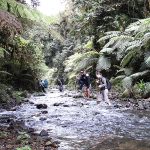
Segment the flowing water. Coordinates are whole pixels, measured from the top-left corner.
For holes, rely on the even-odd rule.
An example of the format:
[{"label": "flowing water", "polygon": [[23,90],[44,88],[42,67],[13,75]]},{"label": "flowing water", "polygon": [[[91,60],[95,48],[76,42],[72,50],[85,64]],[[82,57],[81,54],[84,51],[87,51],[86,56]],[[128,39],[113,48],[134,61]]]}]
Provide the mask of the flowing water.
[{"label": "flowing water", "polygon": [[[24,120],[26,126],[34,128],[37,133],[44,129],[44,130],[48,131],[50,137],[60,142],[59,150],[131,150],[150,150],[150,113],[148,112],[133,111],[126,109],[117,109],[112,106],[108,106],[103,103],[98,105],[95,100],[76,99],[72,97],[68,97],[66,93],[59,93],[57,89],[53,89],[44,96],[32,96],[28,103],[23,104],[16,109],[16,111],[4,111],[0,113],[0,116],[5,115],[15,115],[18,120]],[[37,109],[35,104],[45,104],[49,107],[46,109]],[[45,110],[49,112],[46,115],[41,112]],[[74,94],[71,91],[70,94]],[[68,93],[70,91],[65,91]]]}]

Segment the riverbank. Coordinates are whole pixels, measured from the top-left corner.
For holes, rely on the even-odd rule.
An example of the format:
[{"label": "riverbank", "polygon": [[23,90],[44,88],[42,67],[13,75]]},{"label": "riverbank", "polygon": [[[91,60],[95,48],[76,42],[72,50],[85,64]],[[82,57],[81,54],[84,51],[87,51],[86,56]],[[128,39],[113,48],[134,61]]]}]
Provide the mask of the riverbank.
[{"label": "riverbank", "polygon": [[57,150],[58,146],[51,138],[47,137],[43,137],[39,135],[34,134],[34,129],[31,128],[27,129],[22,128],[22,127],[23,126],[16,122],[10,122],[10,123],[9,127],[0,126],[0,150]]}]

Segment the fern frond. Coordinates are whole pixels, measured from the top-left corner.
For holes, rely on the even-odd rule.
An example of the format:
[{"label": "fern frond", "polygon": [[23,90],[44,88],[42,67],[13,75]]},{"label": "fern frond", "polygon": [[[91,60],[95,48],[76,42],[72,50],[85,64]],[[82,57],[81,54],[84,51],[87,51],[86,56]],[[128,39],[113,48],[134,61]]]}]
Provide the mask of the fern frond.
[{"label": "fern frond", "polygon": [[75,71],[77,71],[77,72],[81,70],[86,69],[90,66],[97,63],[98,59],[99,58],[86,58],[83,60],[76,66]]},{"label": "fern frond", "polygon": [[119,45],[123,45],[125,42],[129,41],[128,42],[133,40],[135,39],[131,36],[125,35],[120,35],[122,36],[118,36],[111,39],[110,40],[110,41],[103,47],[106,48],[110,46],[114,46],[111,48],[115,49],[119,47],[121,46]]},{"label": "fern frond", "polygon": [[107,70],[111,67],[111,63],[110,59],[104,56],[100,56],[100,57],[98,61],[96,69],[99,70]]},{"label": "fern frond", "polygon": [[127,52],[134,49],[142,46],[142,41],[140,40],[135,40],[131,42],[130,42],[126,50],[126,52]]},{"label": "fern frond", "polygon": [[150,68],[150,55],[145,61],[145,64],[148,65],[146,66]]},{"label": "fern frond", "polygon": [[127,66],[130,61],[131,61],[134,56],[135,56],[136,52],[137,51],[133,50],[129,52],[122,60],[120,65],[123,67]]},{"label": "fern frond", "polygon": [[6,71],[0,71],[1,74],[4,74],[12,76],[12,74]]},{"label": "fern frond", "polygon": [[99,43],[108,39],[110,39],[114,37],[118,36],[122,33],[119,31],[110,31],[112,32],[108,32],[104,33],[107,35],[105,36],[104,36],[98,40]]},{"label": "fern frond", "polygon": [[149,32],[145,34],[144,35],[142,41],[142,43],[146,45],[148,43],[149,45],[150,37],[150,32]]},{"label": "fern frond", "polygon": [[110,54],[115,50],[112,48],[104,48],[99,52],[102,53]]}]

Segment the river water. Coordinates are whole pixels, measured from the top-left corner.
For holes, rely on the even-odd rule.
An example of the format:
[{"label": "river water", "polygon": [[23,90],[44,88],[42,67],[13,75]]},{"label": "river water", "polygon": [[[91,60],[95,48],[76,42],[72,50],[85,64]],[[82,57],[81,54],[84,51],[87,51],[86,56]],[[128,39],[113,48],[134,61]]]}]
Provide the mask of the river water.
[{"label": "river water", "polygon": [[[33,127],[38,134],[44,129],[48,132],[50,137],[60,142],[59,150],[131,150],[150,150],[150,113],[145,111],[135,111],[123,108],[121,109],[114,108],[113,106],[108,106],[103,102],[99,104],[96,103],[96,100],[86,100],[82,98],[77,99],[67,95],[74,93],[67,91],[61,94],[57,89],[53,89],[44,96],[32,96],[27,103],[22,104],[21,106],[17,107],[16,111],[4,111],[0,113],[0,116],[8,114],[9,115],[15,115],[17,118],[17,120],[24,120],[27,127]],[[46,109],[37,109],[35,104],[45,104],[49,107]],[[41,112],[45,110],[49,112],[46,115]]]}]

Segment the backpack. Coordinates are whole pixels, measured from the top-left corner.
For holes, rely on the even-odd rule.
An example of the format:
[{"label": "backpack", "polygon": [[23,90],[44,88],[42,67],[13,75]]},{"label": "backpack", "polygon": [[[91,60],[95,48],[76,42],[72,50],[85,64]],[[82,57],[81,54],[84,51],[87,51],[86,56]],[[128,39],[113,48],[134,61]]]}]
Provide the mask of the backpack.
[{"label": "backpack", "polygon": [[48,82],[45,78],[44,83],[44,87],[47,88],[48,88]]},{"label": "backpack", "polygon": [[111,90],[111,86],[112,86],[110,81],[106,78],[107,88],[109,90]]}]

